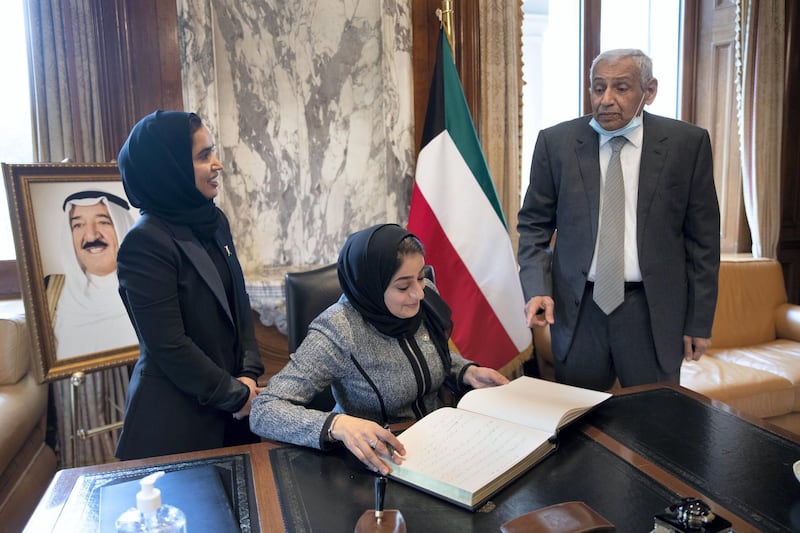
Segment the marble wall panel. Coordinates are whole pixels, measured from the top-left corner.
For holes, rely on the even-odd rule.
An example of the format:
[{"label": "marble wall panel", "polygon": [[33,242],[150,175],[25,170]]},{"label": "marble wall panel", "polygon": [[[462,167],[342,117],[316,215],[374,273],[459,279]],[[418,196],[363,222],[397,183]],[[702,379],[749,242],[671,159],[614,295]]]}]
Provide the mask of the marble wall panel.
[{"label": "marble wall panel", "polygon": [[406,0],[178,0],[179,42],[182,52],[185,106],[203,116],[214,134],[225,170],[218,203],[229,217],[247,280],[257,279],[275,266],[332,263],[349,232],[383,221],[405,224],[413,179],[413,108],[410,1]]}]

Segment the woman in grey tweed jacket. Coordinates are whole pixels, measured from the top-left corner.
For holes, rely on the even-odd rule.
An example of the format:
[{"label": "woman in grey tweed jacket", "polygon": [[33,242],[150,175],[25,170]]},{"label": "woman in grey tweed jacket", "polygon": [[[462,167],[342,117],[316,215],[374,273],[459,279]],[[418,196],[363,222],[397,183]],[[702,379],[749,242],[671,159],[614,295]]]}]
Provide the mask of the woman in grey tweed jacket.
[{"label": "woman in grey tweed jacket", "polygon": [[[504,384],[509,381],[495,370],[480,367],[449,350],[450,310],[423,274],[424,252],[421,243],[413,234],[394,224],[382,224],[351,234],[340,253],[337,270],[344,295],[311,323],[307,336],[284,368],[271,379],[266,389],[253,400],[250,421],[252,432],[267,438],[325,450],[339,440],[360,460],[373,470],[386,474],[392,470],[378,455],[391,456],[399,465],[406,450],[385,425],[413,421],[441,406],[438,391],[446,381],[456,388],[465,386],[477,388]],[[330,384],[336,403],[333,412],[322,412],[304,406]]]}]

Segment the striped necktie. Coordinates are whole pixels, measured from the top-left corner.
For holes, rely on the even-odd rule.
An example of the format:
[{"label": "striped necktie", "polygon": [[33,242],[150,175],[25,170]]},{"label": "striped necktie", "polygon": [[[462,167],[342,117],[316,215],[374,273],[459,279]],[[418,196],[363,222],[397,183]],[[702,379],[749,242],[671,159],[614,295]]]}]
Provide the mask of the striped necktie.
[{"label": "striped necktie", "polygon": [[602,198],[602,210],[600,218],[599,237],[593,299],[605,314],[610,314],[624,301],[624,246],[625,224],[625,190],[620,158],[620,152],[627,139],[623,135],[610,139],[612,154],[607,169]]}]

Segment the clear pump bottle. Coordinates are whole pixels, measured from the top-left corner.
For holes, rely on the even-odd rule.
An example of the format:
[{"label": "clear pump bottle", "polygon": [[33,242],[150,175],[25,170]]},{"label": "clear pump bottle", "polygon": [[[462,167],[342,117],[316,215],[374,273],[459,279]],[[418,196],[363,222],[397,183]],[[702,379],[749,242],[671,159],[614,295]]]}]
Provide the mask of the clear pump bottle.
[{"label": "clear pump bottle", "polygon": [[132,507],[119,516],[115,524],[117,533],[186,533],[186,521],[184,513],[179,509],[170,505],[162,505],[160,489],[155,488],[155,482],[164,475],[164,471],[159,471],[140,479],[141,490],[136,494],[136,508]]}]

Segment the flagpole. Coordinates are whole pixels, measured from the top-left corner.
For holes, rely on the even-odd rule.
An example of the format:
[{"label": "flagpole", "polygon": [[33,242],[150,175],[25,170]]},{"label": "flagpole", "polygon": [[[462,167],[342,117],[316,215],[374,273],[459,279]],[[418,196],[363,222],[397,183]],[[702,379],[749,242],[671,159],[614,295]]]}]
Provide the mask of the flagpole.
[{"label": "flagpole", "polygon": [[453,6],[454,0],[442,0],[442,8],[436,10],[436,15],[440,21],[440,26],[444,28],[447,39],[450,46],[453,58],[455,59],[456,52],[453,37]]}]

